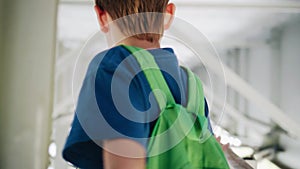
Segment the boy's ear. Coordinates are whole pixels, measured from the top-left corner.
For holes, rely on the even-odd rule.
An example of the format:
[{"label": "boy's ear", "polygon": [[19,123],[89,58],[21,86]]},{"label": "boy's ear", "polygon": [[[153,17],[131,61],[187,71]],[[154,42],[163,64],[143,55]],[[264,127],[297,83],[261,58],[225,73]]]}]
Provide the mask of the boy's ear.
[{"label": "boy's ear", "polygon": [[167,6],[165,11],[166,15],[164,19],[165,20],[164,23],[164,29],[167,30],[171,25],[174,19],[175,12],[176,8],[175,4],[171,3],[170,2]]},{"label": "boy's ear", "polygon": [[95,4],[94,9],[97,15],[99,26],[100,24],[100,28],[102,32],[107,33],[109,31],[108,26],[108,19],[107,12],[101,9],[100,8],[100,7],[96,5]]}]

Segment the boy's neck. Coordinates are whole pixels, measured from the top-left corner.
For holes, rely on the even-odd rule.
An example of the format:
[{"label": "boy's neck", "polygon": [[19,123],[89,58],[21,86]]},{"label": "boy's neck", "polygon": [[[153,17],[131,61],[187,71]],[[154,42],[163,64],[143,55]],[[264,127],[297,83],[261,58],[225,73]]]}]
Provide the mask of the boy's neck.
[{"label": "boy's neck", "polygon": [[132,37],[128,38],[118,43],[117,45],[122,45],[120,44],[131,46],[133,46],[145,49],[151,49],[160,48],[160,42],[158,41],[152,42],[145,40],[140,40],[136,38]]}]

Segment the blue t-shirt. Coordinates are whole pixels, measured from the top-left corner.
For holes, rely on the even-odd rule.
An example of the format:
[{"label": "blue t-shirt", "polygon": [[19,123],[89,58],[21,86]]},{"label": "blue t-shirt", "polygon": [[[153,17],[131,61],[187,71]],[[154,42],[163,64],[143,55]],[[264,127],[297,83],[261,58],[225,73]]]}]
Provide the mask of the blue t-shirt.
[{"label": "blue t-shirt", "polygon": [[[148,139],[159,115],[159,107],[147,81],[138,63],[128,50],[121,46],[117,46],[102,52],[95,56],[89,65],[79,96],[72,126],[63,151],[63,158],[77,167],[85,169],[99,169],[103,168],[102,155],[102,141],[108,139],[125,138],[134,140],[147,148]],[[179,65],[176,56],[171,48],[150,49],[149,51],[154,57],[163,74],[164,77],[172,93],[176,103],[186,106],[187,102],[187,74]],[[205,115],[208,116],[208,107],[205,100]],[[210,124],[209,129],[211,130]]]}]

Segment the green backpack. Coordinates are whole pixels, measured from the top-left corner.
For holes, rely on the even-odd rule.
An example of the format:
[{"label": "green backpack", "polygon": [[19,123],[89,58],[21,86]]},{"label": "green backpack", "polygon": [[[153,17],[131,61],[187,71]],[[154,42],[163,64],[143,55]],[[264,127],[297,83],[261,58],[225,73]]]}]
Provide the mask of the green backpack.
[{"label": "green backpack", "polygon": [[148,154],[147,165],[147,169],[228,169],[229,166],[220,145],[208,129],[208,120],[204,113],[205,106],[202,85],[198,77],[192,73],[189,69],[185,68],[188,76],[188,103],[186,108],[179,104],[176,104],[171,92],[164,78],[151,53],[143,49],[131,46],[124,46],[137,60],[146,78],[157,101],[161,111],[160,115],[151,134],[147,152]]}]

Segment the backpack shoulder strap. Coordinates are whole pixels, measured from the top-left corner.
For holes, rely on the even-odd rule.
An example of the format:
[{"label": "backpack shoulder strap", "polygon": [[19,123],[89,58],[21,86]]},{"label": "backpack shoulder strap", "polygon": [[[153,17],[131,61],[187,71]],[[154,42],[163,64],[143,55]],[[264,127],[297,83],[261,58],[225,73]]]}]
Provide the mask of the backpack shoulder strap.
[{"label": "backpack shoulder strap", "polygon": [[136,47],[132,46],[123,45],[136,59],[138,62],[143,72],[147,79],[153,93],[159,105],[161,111],[165,109],[167,105],[172,105],[176,104],[172,94],[164,78],[160,69],[155,61],[155,60],[152,54],[148,51],[141,48]]},{"label": "backpack shoulder strap", "polygon": [[189,139],[196,140],[200,143],[204,143],[211,135],[211,133],[208,128],[208,120],[205,115],[205,106],[203,90],[202,84],[200,80],[192,71],[187,68],[182,68],[186,70],[186,71],[188,75],[188,98],[187,111],[191,113],[195,113],[197,117],[198,121],[197,119],[195,122],[200,123],[201,128],[201,132],[196,134],[197,135],[188,135]]},{"label": "backpack shoulder strap", "polygon": [[188,79],[188,99],[187,108],[188,112],[191,112],[198,113],[198,115],[206,116],[205,115],[205,109],[204,96],[202,84],[199,78],[189,69],[185,67],[181,67],[186,71]]},{"label": "backpack shoulder strap", "polygon": [[[176,104],[172,94],[153,56],[151,53],[144,49],[132,46],[123,45],[136,59],[141,67],[151,88],[152,92],[153,92],[161,110],[162,110],[168,105],[172,105]],[[205,106],[204,105],[204,97],[203,90],[201,82],[197,76],[188,68],[182,67],[187,73],[188,79],[188,97],[187,110],[190,112],[199,113],[196,115],[205,115],[204,110]],[[163,92],[162,94],[161,89]]]}]

